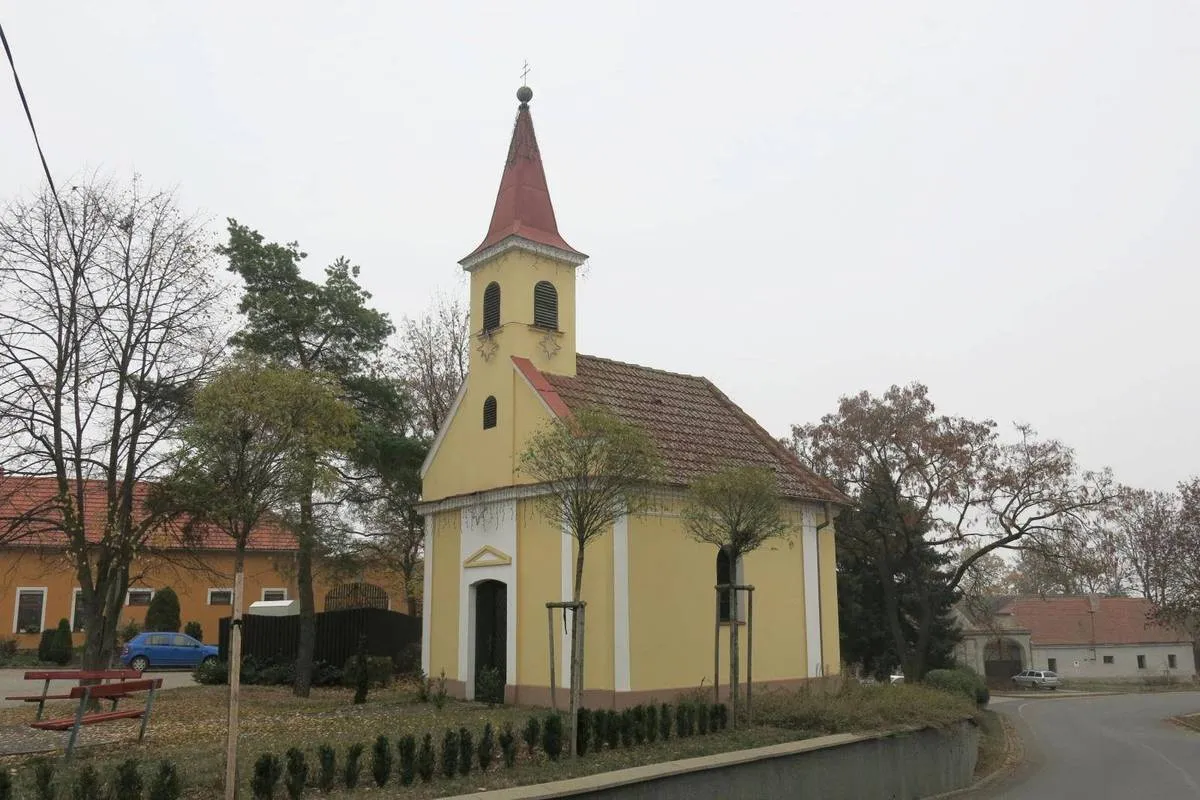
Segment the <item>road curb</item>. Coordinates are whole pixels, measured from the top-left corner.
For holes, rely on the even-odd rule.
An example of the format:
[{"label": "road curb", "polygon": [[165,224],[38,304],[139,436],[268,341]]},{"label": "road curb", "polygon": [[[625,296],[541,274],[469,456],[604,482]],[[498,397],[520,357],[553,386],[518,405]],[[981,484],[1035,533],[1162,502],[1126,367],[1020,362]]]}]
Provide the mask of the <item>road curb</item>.
[{"label": "road curb", "polygon": [[1024,761],[1024,744],[1021,737],[1006,716],[997,712],[997,716],[1004,730],[1005,742],[1005,755],[999,767],[965,787],[948,792],[923,798],[922,800],[945,800],[949,798],[961,797],[965,795],[982,789],[1004,777]]}]

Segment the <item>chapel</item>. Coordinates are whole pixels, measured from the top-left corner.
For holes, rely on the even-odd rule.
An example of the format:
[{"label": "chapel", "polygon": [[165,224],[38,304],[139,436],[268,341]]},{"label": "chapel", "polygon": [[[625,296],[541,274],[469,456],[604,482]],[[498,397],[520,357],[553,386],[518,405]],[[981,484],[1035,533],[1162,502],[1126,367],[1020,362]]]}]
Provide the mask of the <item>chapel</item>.
[{"label": "chapel", "polygon": [[[421,511],[426,522],[422,662],[426,675],[445,678],[452,695],[473,698],[481,674],[503,675],[506,702],[549,706],[551,641],[562,702],[569,673],[569,626],[558,624],[550,634],[546,602],[571,600],[575,544],[558,520],[544,518],[535,499],[543,489],[520,472],[520,457],[530,434],[584,406],[600,406],[641,427],[657,445],[666,473],[653,511],[622,518],[587,548],[582,598],[587,603],[583,703],[590,708],[622,708],[713,684],[714,630],[720,620],[723,653],[728,651],[728,626],[745,624],[745,603],[731,621],[728,607],[715,603],[715,585],[732,581],[754,585],[754,684],[789,685],[837,672],[840,666],[833,520],[847,498],[828,481],[812,472],[709,380],[576,352],[576,272],[588,257],[560,235],[530,109],[532,90],[523,85],[491,220],[482,241],[459,263],[469,275],[471,342],[469,373],[422,467]],[[733,564],[715,546],[698,543],[686,533],[679,514],[685,489],[695,477],[733,463],[773,469],[794,531]]]}]

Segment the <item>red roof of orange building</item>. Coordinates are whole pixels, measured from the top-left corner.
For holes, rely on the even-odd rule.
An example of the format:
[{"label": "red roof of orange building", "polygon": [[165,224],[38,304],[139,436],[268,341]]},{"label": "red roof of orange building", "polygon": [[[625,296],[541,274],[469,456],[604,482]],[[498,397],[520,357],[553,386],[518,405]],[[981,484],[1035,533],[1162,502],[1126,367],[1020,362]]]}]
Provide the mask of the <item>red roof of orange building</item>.
[{"label": "red roof of orange building", "polygon": [[559,233],[528,103],[533,94],[526,86],[517,93],[520,103],[488,232],[480,245],[463,262],[508,238],[514,236],[584,257],[563,239]]},{"label": "red roof of orange building", "polygon": [[[0,475],[0,541],[6,546],[53,548],[66,547],[67,537],[56,525],[61,516],[56,506],[57,482],[55,478]],[[190,532],[185,540],[182,531],[185,520],[157,527],[148,537],[148,544],[153,547],[171,549],[233,551],[235,541],[216,526],[202,526]],[[83,489],[83,515],[85,531],[89,542],[101,541],[105,524],[107,506],[105,481],[85,479]],[[249,551],[290,552],[298,549],[295,535],[276,522],[267,522],[252,532],[248,542]],[[145,505],[151,486],[149,482],[139,482],[134,489],[135,514],[144,519]],[[12,521],[25,517],[25,522],[14,527]]]},{"label": "red roof of orange building", "polygon": [[649,368],[592,356],[577,355],[575,377],[542,373],[527,359],[512,357],[515,365],[556,415],[565,417],[571,409],[589,406],[602,407],[643,429],[655,443],[664,462],[669,483],[685,487],[700,475],[731,465],[764,467],[774,471],[782,495],[789,498],[847,503],[849,499],[830,482],[806,468],[790,450],[772,436],[706,378]]},{"label": "red roof of orange building", "polygon": [[1000,613],[1011,614],[1021,627],[1029,630],[1033,645],[1073,645],[1077,646],[1180,643],[1192,641],[1190,635],[1152,621],[1153,604],[1146,598],[1094,596],[1022,596],[1010,600],[1001,606]]}]

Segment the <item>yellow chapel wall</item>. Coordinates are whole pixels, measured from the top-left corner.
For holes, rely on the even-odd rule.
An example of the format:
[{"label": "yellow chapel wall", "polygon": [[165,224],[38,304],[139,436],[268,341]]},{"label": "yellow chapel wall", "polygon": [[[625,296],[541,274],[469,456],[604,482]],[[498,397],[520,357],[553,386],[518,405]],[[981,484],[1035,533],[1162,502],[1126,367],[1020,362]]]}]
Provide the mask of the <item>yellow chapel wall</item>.
[{"label": "yellow chapel wall", "polygon": [[[544,603],[561,599],[561,529],[544,518],[534,501],[526,499],[518,502],[517,521],[517,582],[518,602],[516,627],[518,667],[517,683],[527,686],[549,686],[549,635],[547,611]],[[561,634],[555,640],[556,656],[560,665]],[[563,677],[559,669],[555,679],[562,685]],[[561,622],[556,625],[556,634],[561,632]]]},{"label": "yellow chapel wall", "polygon": [[[630,521],[629,580],[631,687],[634,691],[655,691],[712,685],[715,605],[716,547],[694,541],[684,530],[677,502],[668,502],[660,512],[636,517]],[[803,553],[798,509],[791,536],[772,542],[743,558],[744,581],[756,587],[754,603],[754,682],[807,678]],[[720,680],[727,685],[729,653],[729,625],[720,627]],[[824,639],[837,639],[835,592],[832,610],[821,609],[828,621],[823,630]],[[745,625],[741,626],[739,639],[743,681],[747,642]],[[746,617],[744,599],[739,599],[741,619]]]},{"label": "yellow chapel wall", "polygon": [[834,525],[832,523],[818,534],[821,587],[822,651],[823,673],[828,676],[840,674],[841,670],[840,649],[840,635],[837,598],[836,546]]},{"label": "yellow chapel wall", "polygon": [[459,605],[461,568],[460,563],[461,511],[455,510],[438,512],[433,515],[432,538],[432,554],[426,554],[426,564],[432,564],[430,598],[425,598],[424,611],[430,615],[429,630],[430,641],[425,644],[429,649],[429,676],[438,677],[443,671],[447,679],[460,680],[458,673]]}]

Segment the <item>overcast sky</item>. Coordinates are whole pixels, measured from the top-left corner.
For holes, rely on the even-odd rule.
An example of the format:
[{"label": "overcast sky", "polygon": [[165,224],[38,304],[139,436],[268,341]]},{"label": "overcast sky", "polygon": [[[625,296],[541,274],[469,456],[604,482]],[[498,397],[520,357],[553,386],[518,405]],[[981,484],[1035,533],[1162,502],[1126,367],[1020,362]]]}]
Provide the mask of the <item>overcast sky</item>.
[{"label": "overcast sky", "polygon": [[[107,2],[7,3],[1,13],[51,166],[61,180],[94,168],[179,190],[181,204],[209,216],[218,230],[232,216],[278,241],[300,240],[313,275],[343,253],[363,267],[362,281],[395,319],[421,312],[436,291],[465,294],[466,280],[455,262],[478,244],[487,228],[511,128],[523,60],[531,62],[532,110],[562,235],[590,257],[579,288],[579,351],[709,377],[776,435],[831,411],[842,394],[920,380],[944,412],[1023,422],[1075,446],[1087,467],[1112,466],[1124,482],[1161,489],[1199,471],[1197,265],[1200,241],[1200,5],[1182,0],[675,3],[565,2]],[[5,198],[37,186],[41,170],[9,76],[0,81],[0,174]]]}]

